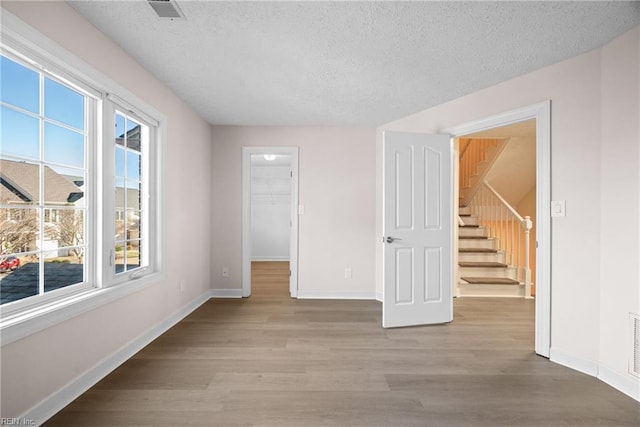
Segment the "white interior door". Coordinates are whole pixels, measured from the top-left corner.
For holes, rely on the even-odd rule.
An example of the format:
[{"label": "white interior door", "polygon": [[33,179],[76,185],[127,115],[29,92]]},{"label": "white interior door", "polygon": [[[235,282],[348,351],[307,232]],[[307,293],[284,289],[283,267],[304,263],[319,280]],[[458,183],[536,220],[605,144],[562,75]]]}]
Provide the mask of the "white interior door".
[{"label": "white interior door", "polygon": [[433,135],[386,131],[383,138],[383,178],[384,182],[383,253],[384,282],[383,289],[383,327],[395,327],[449,322],[453,319],[452,303],[454,230],[453,207],[453,147],[450,135]]}]

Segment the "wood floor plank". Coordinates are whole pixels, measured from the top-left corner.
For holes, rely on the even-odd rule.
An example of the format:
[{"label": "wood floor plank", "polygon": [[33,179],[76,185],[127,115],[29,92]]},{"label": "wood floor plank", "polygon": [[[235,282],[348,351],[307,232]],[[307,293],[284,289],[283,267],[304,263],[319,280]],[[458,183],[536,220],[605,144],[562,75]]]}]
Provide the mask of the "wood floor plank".
[{"label": "wood floor plank", "polygon": [[454,320],[452,324],[382,330],[380,302],[373,301],[294,300],[288,295],[288,265],[258,265],[253,268],[252,298],[240,300],[210,300],[46,422],[50,426],[453,426],[515,426],[519,427],[562,426],[640,426],[640,404],[598,380],[553,363],[533,353],[535,303],[531,300],[480,298],[454,300]]}]

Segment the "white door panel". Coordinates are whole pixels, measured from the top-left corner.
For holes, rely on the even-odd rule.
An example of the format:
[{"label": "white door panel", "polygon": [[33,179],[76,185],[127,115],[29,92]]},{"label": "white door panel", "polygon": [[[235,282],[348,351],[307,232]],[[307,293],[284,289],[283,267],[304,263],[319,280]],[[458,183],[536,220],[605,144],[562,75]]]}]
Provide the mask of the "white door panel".
[{"label": "white door panel", "polygon": [[449,322],[452,318],[453,250],[453,205],[452,144],[449,135],[429,135],[393,132],[385,132],[383,169],[384,189],[384,276],[383,327],[392,327]]}]

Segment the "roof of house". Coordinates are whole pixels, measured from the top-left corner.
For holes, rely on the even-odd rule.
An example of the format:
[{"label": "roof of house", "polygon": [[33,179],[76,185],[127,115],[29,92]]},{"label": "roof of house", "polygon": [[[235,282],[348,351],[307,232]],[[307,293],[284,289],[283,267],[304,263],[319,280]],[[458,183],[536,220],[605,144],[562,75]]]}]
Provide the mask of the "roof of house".
[{"label": "roof of house", "polygon": [[[0,202],[8,204],[31,204],[39,202],[39,165],[31,163],[0,159]],[[84,192],[69,179],[57,173],[51,167],[44,165],[44,204],[63,205],[73,204],[84,196]]]}]

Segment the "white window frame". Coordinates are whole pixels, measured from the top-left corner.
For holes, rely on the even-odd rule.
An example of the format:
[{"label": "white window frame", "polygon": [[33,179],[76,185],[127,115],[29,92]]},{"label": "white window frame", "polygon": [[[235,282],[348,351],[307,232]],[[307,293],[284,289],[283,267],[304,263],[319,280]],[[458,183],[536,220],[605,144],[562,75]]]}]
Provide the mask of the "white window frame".
[{"label": "white window frame", "polygon": [[[149,128],[149,138],[148,151],[142,155],[143,169],[147,170],[141,196],[142,200],[142,210],[146,212],[147,216],[143,222],[142,237],[147,240],[143,257],[146,261],[144,266],[121,273],[115,273],[115,237],[111,239],[105,238],[101,250],[102,256],[103,286],[108,287],[134,280],[157,271],[160,265],[160,251],[155,241],[155,236],[159,234],[155,204],[155,200],[161,196],[157,191],[158,187],[159,168],[151,166],[158,164],[159,148],[157,144],[160,123],[156,120],[122,99],[112,94],[108,94],[104,108],[103,121],[105,129],[103,133],[105,139],[110,142],[104,144],[102,154],[104,170],[102,174],[103,184],[103,197],[105,209],[103,211],[104,222],[102,227],[104,236],[115,236],[115,224],[116,219],[115,196],[113,184],[115,180],[115,144],[110,141],[115,141],[115,114],[119,113]],[[126,222],[126,210],[124,216]]]},{"label": "white window frame", "polygon": [[[0,346],[3,346],[147,287],[162,282],[166,274],[163,258],[165,252],[164,197],[165,184],[162,173],[166,156],[167,119],[164,115],[129,91],[22,21],[4,9],[0,31],[0,45],[4,50],[18,55],[23,60],[36,65],[66,84],[97,97],[95,120],[91,125],[97,130],[96,138],[100,153],[89,153],[87,167],[95,177],[84,184],[89,196],[87,201],[96,212],[87,221],[87,247],[93,254],[85,258],[87,271],[86,282],[81,286],[75,285],[0,306]],[[115,104],[137,120],[143,120],[154,127],[156,134],[151,144],[150,161],[153,165],[149,183],[151,203],[149,212],[154,221],[149,224],[150,251],[149,268],[131,271],[139,273],[116,279],[113,275],[113,267],[106,268],[104,264],[109,261],[109,251],[114,248],[115,236],[112,232],[109,238],[106,232],[113,231],[115,215],[114,200],[103,202],[107,189],[113,189],[113,180],[107,188],[106,180],[109,174],[105,174],[107,166],[102,161],[108,146],[114,152],[106,131],[105,115]]]}]

